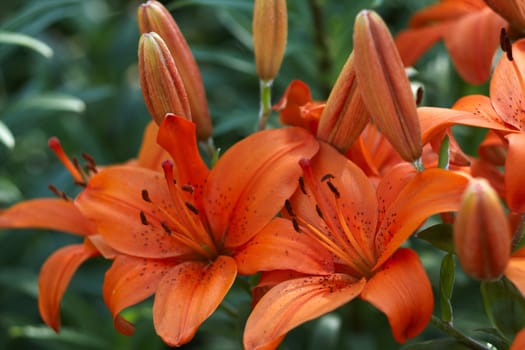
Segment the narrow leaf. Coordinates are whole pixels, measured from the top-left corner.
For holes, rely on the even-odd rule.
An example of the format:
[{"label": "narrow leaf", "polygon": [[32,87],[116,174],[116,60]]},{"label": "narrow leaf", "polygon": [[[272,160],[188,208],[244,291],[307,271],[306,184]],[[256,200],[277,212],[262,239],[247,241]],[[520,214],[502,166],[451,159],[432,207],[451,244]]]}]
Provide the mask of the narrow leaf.
[{"label": "narrow leaf", "polygon": [[13,135],[7,126],[1,121],[0,122],[0,143],[2,143],[7,147],[10,149],[13,149],[15,145],[15,140]]},{"label": "narrow leaf", "polygon": [[441,144],[439,152],[438,166],[439,168],[448,169],[449,167],[450,153],[449,142],[450,144],[448,135],[446,135],[443,140]]},{"label": "narrow leaf", "polygon": [[450,253],[449,253],[443,257],[441,265],[440,276],[440,300],[442,319],[443,321],[451,323],[453,320],[453,310],[451,302],[452,293],[454,285],[455,275],[455,265],[454,256]]},{"label": "narrow leaf", "polygon": [[436,224],[418,233],[416,237],[426,241],[438,248],[448,253],[454,253],[455,251],[453,240],[453,230],[452,225],[448,224]]},{"label": "narrow leaf", "polygon": [[520,330],[525,327],[525,300],[517,288],[509,281],[505,277],[497,281],[481,283],[481,293],[485,309],[489,319],[496,329],[509,340]]},{"label": "narrow leaf", "polygon": [[29,97],[18,102],[16,107],[23,109],[31,109],[48,110],[81,113],[85,110],[86,106],[84,102],[80,99],[76,97],[70,95],[54,93],[52,94],[48,94],[36,96]]},{"label": "narrow leaf", "polygon": [[81,332],[70,329],[62,329],[60,333],[55,333],[53,330],[46,326],[11,326],[8,331],[11,337],[16,338],[21,337],[36,340],[55,340],[72,345],[81,346],[88,346],[92,348],[109,348],[107,343],[101,340],[99,336],[86,334],[85,332]]},{"label": "narrow leaf", "polygon": [[448,338],[443,339],[438,339],[417,343],[404,346],[400,349],[405,350],[441,350],[445,349],[450,350],[466,350],[470,349],[470,348],[462,344],[458,341],[454,339]]},{"label": "narrow leaf", "polygon": [[8,44],[21,46],[29,48],[37,52],[43,56],[50,59],[53,55],[53,51],[48,45],[41,41],[30,36],[24,34],[12,32],[4,31],[0,31],[0,44]]}]

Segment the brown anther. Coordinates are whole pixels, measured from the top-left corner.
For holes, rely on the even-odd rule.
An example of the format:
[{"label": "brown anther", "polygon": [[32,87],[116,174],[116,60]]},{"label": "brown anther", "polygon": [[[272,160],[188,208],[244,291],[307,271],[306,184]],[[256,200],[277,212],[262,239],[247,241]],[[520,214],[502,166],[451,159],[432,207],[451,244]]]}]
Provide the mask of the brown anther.
[{"label": "brown anther", "polygon": [[335,186],[331,181],[328,181],[326,182],[329,188],[338,200],[339,197],[340,199],[340,194],[338,190]]},{"label": "brown anther", "polygon": [[162,222],[160,223],[165,232],[169,235],[171,235],[172,231],[168,225],[164,222]]},{"label": "brown anther", "polygon": [[99,172],[98,171],[96,167],[92,164],[89,164],[89,163],[85,165],[86,169],[90,171],[95,174]]},{"label": "brown anther", "polygon": [[141,210],[140,212],[140,216],[141,222],[143,225],[149,225],[149,223],[144,212],[144,211]]},{"label": "brown anther", "polygon": [[64,191],[58,190],[59,189],[55,186],[51,184],[49,184],[48,187],[50,191],[54,193],[57,197],[64,199],[65,201],[69,201],[70,199],[66,194]]},{"label": "brown anther", "polygon": [[297,220],[296,217],[292,217],[292,224],[294,229],[297,233],[301,233],[301,231]]},{"label": "brown anther", "polygon": [[192,185],[188,184],[185,184],[181,186],[181,188],[182,190],[191,194],[195,193],[194,192],[194,187]]},{"label": "brown anther", "polygon": [[82,181],[75,181],[74,184],[80,186],[84,188],[88,186],[87,185],[86,182]]},{"label": "brown anther", "polygon": [[290,201],[287,198],[285,201],[285,208],[287,212],[290,217],[295,217],[295,215],[292,208]]},{"label": "brown anther", "polygon": [[420,105],[423,99],[423,95],[424,91],[422,87],[420,86],[419,86],[416,91],[416,105]]},{"label": "brown anther", "polygon": [[299,177],[299,184],[301,191],[304,195],[307,195],[306,188],[305,190],[305,185],[303,177]]},{"label": "brown anther", "polygon": [[334,175],[327,173],[329,174],[325,174],[321,179],[321,182],[323,182],[327,180],[334,179],[335,177]]},{"label": "brown anther", "polygon": [[502,28],[500,32],[500,44],[501,48],[506,54],[507,58],[509,61],[513,61],[512,44],[505,28]]},{"label": "brown anther", "polygon": [[315,208],[317,213],[320,218],[324,220],[324,217],[322,212],[319,206],[316,203]]},{"label": "brown anther", "polygon": [[189,202],[185,202],[186,207],[192,212],[196,215],[200,214],[199,213],[199,210],[194,206],[190,203]]},{"label": "brown anther", "polygon": [[151,200],[149,196],[149,192],[145,189],[144,188],[141,192],[142,199],[147,202],[150,203],[151,203]]},{"label": "brown anther", "polygon": [[81,155],[82,158],[88,162],[88,164],[90,164],[94,166],[96,166],[96,164],[95,160],[90,154],[83,152]]}]

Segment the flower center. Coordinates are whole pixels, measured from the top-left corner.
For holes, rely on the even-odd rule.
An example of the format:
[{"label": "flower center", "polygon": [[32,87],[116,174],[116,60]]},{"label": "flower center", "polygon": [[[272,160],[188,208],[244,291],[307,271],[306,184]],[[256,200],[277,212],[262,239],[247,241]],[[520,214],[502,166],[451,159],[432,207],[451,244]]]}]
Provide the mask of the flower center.
[{"label": "flower center", "polygon": [[193,251],[207,260],[213,260],[218,254],[217,248],[206,224],[206,220],[194,199],[194,190],[193,186],[186,184],[178,185],[173,175],[173,163],[167,159],[162,165],[171,200],[171,203],[158,202],[153,200],[146,189],[142,189],[142,198],[149,205],[153,207],[154,216],[152,215],[147,216],[144,211],[140,211],[139,216],[142,225],[151,225],[160,228],[170,237]]},{"label": "flower center", "polygon": [[[375,260],[367,238],[350,224],[349,215],[355,214],[347,212],[347,207],[336,183],[335,178],[332,174],[326,174],[319,180],[315,179],[308,160],[303,159],[300,163],[304,175],[299,180],[300,193],[290,201],[285,201],[285,209],[292,222],[294,228],[297,232],[306,234],[318,242],[332,253],[344,268],[345,272],[356,277],[369,276],[375,264]],[[316,213],[305,217],[296,214],[293,208],[294,204],[305,203]],[[301,210],[308,210],[306,207]]]}]

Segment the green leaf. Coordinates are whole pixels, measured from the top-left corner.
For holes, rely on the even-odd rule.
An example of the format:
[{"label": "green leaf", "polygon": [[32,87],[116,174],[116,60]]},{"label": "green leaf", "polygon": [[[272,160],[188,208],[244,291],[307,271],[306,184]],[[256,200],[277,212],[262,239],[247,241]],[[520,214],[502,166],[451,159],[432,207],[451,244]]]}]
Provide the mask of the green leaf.
[{"label": "green leaf", "polygon": [[426,241],[438,248],[448,253],[454,253],[455,251],[453,240],[453,228],[451,224],[436,224],[418,233],[416,237]]},{"label": "green leaf", "polygon": [[497,281],[481,283],[481,293],[485,309],[490,321],[500,333],[510,340],[520,330],[525,327],[525,300],[517,288],[509,281],[505,277]]},{"label": "green leaf", "polygon": [[7,147],[10,149],[13,149],[15,145],[15,140],[13,135],[7,126],[1,121],[0,122],[0,143],[2,143]]},{"label": "green leaf", "polygon": [[404,346],[400,349],[405,350],[441,350],[445,349],[450,350],[466,350],[470,349],[470,348],[456,340],[451,338],[446,338],[444,339],[437,339]]},{"label": "green leaf", "polygon": [[55,93],[44,94],[25,98],[16,104],[15,109],[30,109],[45,110],[60,111],[78,113],[82,113],[86,107],[85,103],[80,99],[70,95]]},{"label": "green leaf", "polygon": [[38,296],[37,279],[37,274],[29,269],[17,268],[4,269],[0,270],[0,284],[3,290],[8,289],[16,290],[27,295],[31,296],[35,298]]},{"label": "green leaf", "polygon": [[438,165],[439,168],[448,169],[449,165],[450,157],[450,147],[449,149],[450,144],[448,135],[446,135],[443,140],[440,146],[439,154]]},{"label": "green leaf", "polygon": [[497,330],[493,328],[485,328],[479,329],[473,331],[474,335],[476,338],[487,342],[493,345],[499,350],[507,350],[510,345],[508,340],[501,336]]},{"label": "green leaf", "polygon": [[26,47],[35,51],[47,58],[51,58],[53,55],[53,51],[48,45],[41,41],[30,36],[24,34],[12,32],[4,31],[0,31],[0,44],[8,44],[21,46]]},{"label": "green leaf", "polygon": [[22,195],[19,189],[10,179],[6,177],[0,176],[0,204],[3,205],[9,203],[13,203],[21,199]]},{"label": "green leaf", "polygon": [[50,328],[46,326],[11,326],[8,330],[10,336],[14,338],[22,337],[37,340],[56,340],[73,345],[85,346],[98,349],[109,348],[109,344],[103,341],[95,334],[86,334],[85,331],[80,332],[72,329],[68,329],[64,327],[61,329],[60,333],[56,333]]},{"label": "green leaf", "polygon": [[455,275],[455,263],[454,256],[450,253],[443,257],[441,265],[440,274],[440,294],[439,292],[442,318],[443,321],[448,322],[453,322],[453,310],[451,302],[451,298],[454,285]]}]

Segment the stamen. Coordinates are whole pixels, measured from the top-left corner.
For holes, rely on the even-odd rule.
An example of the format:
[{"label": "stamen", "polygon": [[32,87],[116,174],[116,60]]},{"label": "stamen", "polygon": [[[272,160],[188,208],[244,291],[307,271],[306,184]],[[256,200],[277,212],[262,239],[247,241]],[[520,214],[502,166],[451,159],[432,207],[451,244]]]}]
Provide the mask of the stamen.
[{"label": "stamen", "polygon": [[161,221],[163,222],[160,222],[161,225],[165,232],[169,235],[173,234],[172,233],[172,230],[170,228],[167,224],[168,223]]},{"label": "stamen", "polygon": [[513,61],[512,44],[510,39],[505,28],[502,28],[500,32],[500,44],[501,48],[506,54],[507,58],[509,61]]},{"label": "stamen", "polygon": [[151,203],[151,200],[149,196],[149,192],[145,189],[144,188],[141,192],[142,199],[146,202]]},{"label": "stamen", "polygon": [[306,188],[305,190],[305,185],[303,177],[299,177],[299,184],[301,191],[304,195],[307,195]]},{"label": "stamen", "polygon": [[301,232],[300,227],[299,225],[296,217],[292,217],[292,222],[294,230],[298,233],[302,233],[302,230]]},{"label": "stamen", "polygon": [[200,214],[199,213],[199,210],[194,206],[190,203],[189,202],[185,202],[186,207],[192,212],[196,215]]},{"label": "stamen", "polygon": [[319,206],[317,205],[319,204],[315,204],[315,208],[317,213],[320,218],[324,220],[324,217],[322,212]]},{"label": "stamen", "polygon": [[194,187],[192,185],[188,184],[185,184],[181,186],[181,188],[182,190],[191,194],[195,193],[194,192]]},{"label": "stamen", "polygon": [[86,169],[90,170],[91,172],[95,174],[98,173],[95,160],[92,156],[86,153],[82,153],[81,155],[83,159],[88,163],[85,165]]},{"label": "stamen", "polygon": [[81,174],[72,162],[67,156],[64,151],[60,143],[59,139],[55,137],[51,137],[48,141],[48,147],[54,152],[57,157],[62,163],[66,169],[70,172],[76,183],[85,183],[84,179]]},{"label": "stamen", "polygon": [[292,209],[291,203],[290,203],[289,199],[286,199],[285,202],[285,208],[289,216],[293,218],[294,216],[295,218],[295,215]]},{"label": "stamen", "polygon": [[323,182],[327,180],[330,180],[335,178],[335,176],[329,173],[325,174],[321,179],[321,182]]},{"label": "stamen", "polygon": [[[83,179],[87,179],[88,177],[87,175],[84,171],[80,163],[76,157],[72,157],[72,160],[75,167],[81,175]],[[78,184],[81,185],[81,183]],[[85,181],[84,182],[85,184]]]},{"label": "stamen", "polygon": [[147,226],[148,224],[149,226],[149,223],[144,212],[144,211],[141,210],[140,212],[140,216],[141,222],[142,224]]},{"label": "stamen", "polygon": [[416,91],[416,105],[419,106],[421,104],[423,97],[424,90],[423,89],[421,86],[419,86]]},{"label": "stamen", "polygon": [[69,201],[70,199],[66,194],[64,191],[59,191],[57,187],[51,184],[49,184],[48,187],[48,189],[52,192],[58,197],[64,199],[65,201]]},{"label": "stamen", "polygon": [[340,198],[340,194],[338,190],[335,186],[331,181],[328,181],[326,182],[329,188],[338,200]]}]

